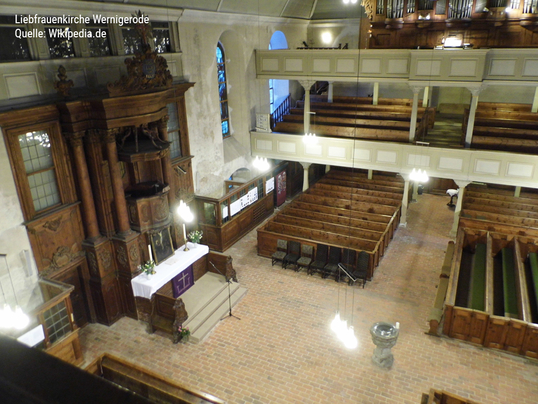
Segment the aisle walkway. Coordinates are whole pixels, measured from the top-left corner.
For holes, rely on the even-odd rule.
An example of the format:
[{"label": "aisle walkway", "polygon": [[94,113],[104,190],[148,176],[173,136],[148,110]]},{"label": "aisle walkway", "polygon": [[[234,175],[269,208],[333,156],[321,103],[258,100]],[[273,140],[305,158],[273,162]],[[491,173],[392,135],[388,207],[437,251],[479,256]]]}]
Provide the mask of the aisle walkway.
[{"label": "aisle walkway", "polygon": [[[173,345],[169,339],[158,335],[147,335],[144,324],[125,317],[110,327],[95,324],[82,329],[81,335],[86,363],[103,352],[112,353],[185,384],[220,397],[230,403],[285,404],[302,403],[375,404],[379,403],[418,404],[422,393],[432,388],[443,389],[486,404],[499,403],[534,404],[538,402],[538,362],[444,338],[426,336],[428,314],[435,295],[439,271],[443,261],[453,214],[446,206],[446,198],[432,195],[421,195],[418,202],[410,205],[407,228],[399,228],[371,282],[362,290],[317,277],[271,266],[271,259],[256,256],[256,230],[227,251],[232,257],[240,282],[250,290],[233,311],[241,320],[228,317],[222,321],[203,343]],[[380,369],[370,362],[374,347],[368,330],[375,321],[401,322],[400,338],[393,350],[395,361],[392,370]],[[353,321],[360,348],[348,352],[328,329],[339,299],[342,311],[344,298],[354,306]],[[351,316],[351,307],[346,312]]]}]

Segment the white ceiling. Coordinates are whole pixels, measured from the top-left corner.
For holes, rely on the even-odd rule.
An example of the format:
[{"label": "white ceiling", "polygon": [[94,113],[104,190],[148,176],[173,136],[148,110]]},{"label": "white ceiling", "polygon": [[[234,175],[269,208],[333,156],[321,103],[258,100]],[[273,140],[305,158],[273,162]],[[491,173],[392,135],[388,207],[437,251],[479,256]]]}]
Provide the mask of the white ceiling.
[{"label": "white ceiling", "polygon": [[243,14],[316,20],[325,19],[337,19],[360,18],[362,14],[362,7],[358,1],[356,4],[344,4],[342,0],[104,0],[104,2],[125,3],[140,5],[168,7],[173,8],[201,10],[228,13]]}]

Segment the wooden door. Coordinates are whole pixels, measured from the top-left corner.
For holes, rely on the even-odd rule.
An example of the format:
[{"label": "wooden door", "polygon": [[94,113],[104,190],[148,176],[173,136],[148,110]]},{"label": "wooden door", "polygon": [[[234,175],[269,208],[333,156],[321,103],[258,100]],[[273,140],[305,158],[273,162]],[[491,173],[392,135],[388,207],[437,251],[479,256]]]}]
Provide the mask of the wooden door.
[{"label": "wooden door", "polygon": [[77,326],[81,327],[88,323],[90,318],[90,312],[88,300],[84,288],[84,279],[82,275],[83,268],[81,264],[77,266],[73,267],[66,271],[54,276],[53,280],[59,281],[70,285],[74,286],[74,289],[70,296],[73,310],[74,320]]}]

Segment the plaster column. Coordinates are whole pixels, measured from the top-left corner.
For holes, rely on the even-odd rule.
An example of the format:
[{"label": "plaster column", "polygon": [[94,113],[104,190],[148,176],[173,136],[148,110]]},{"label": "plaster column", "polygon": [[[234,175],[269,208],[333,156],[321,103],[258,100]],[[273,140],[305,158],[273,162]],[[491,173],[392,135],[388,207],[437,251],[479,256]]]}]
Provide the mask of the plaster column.
[{"label": "plaster column", "polygon": [[399,226],[404,227],[406,227],[407,223],[407,212],[409,200],[409,183],[410,185],[409,176],[407,175],[401,175],[404,180],[404,191],[402,199],[401,212],[400,221]]},{"label": "plaster column", "polygon": [[95,240],[102,237],[101,236],[99,229],[94,201],[88,169],[83,146],[83,141],[84,133],[79,132],[66,135],[72,149],[74,158],[74,163],[76,168],[77,180],[79,188],[82,205],[82,211],[84,219],[84,224],[87,232],[86,236],[88,239]]},{"label": "plaster column", "polygon": [[463,202],[465,187],[471,182],[467,181],[455,180],[456,184],[458,185],[459,189],[456,206],[455,208],[453,224],[452,228],[450,232],[450,237],[456,237],[457,233],[460,215],[462,207],[462,202]]},{"label": "plaster column", "polygon": [[514,196],[517,198],[521,197],[520,196],[521,190],[521,186],[516,186],[515,189]]},{"label": "plaster column", "polygon": [[429,107],[430,97],[430,87],[428,86],[427,85],[424,89],[423,98],[422,107]]},{"label": "plaster column", "polygon": [[120,131],[116,128],[103,131],[103,138],[106,144],[106,151],[112,185],[117,222],[117,233],[124,234],[129,234],[132,232],[130,228],[127,206],[124,192],[116,146],[116,134]]},{"label": "plaster column", "polygon": [[305,191],[309,188],[309,168],[311,165],[311,163],[305,163],[301,162],[301,166],[302,165],[304,170],[303,183],[303,187],[302,191],[304,192]]},{"label": "plaster column", "polygon": [[379,82],[374,82],[373,91],[373,96],[372,105],[378,105],[379,91]]},{"label": "plaster column", "polygon": [[310,89],[315,82],[316,81],[308,80],[299,80],[300,83],[303,87],[305,91],[304,110],[304,133],[310,133]]},{"label": "plaster column", "polygon": [[465,148],[470,148],[472,140],[472,136],[474,128],[474,124],[479,94],[481,90],[480,88],[478,89],[471,89],[472,97],[470,107],[469,115],[467,123],[465,142]]},{"label": "plaster column", "polygon": [[332,103],[333,101],[333,81],[329,81],[328,84],[328,102]]},{"label": "plaster column", "polygon": [[413,99],[411,119],[410,123],[409,142],[413,142],[415,138],[416,127],[417,125],[418,105],[418,101],[419,93],[422,87],[418,87],[412,86],[411,89],[413,92]]},{"label": "plaster column", "polygon": [[[168,198],[170,209],[173,209],[175,201],[175,186],[171,163],[170,152],[170,148],[165,149],[167,150],[163,150],[163,156],[161,160],[162,169],[163,173],[163,180],[170,188],[168,195]],[[157,126],[160,138],[165,141],[169,141],[168,133],[167,128],[167,123],[169,119],[169,115],[166,115],[157,122]]]},{"label": "plaster column", "polygon": [[538,86],[535,91],[535,93],[532,105],[531,112],[535,113],[538,112]]}]

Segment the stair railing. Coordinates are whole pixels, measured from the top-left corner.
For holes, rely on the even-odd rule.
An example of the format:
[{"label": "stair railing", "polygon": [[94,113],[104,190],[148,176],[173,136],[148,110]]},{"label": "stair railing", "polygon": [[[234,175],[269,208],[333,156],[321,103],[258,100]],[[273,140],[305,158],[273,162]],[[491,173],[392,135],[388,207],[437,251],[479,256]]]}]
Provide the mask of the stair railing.
[{"label": "stair railing", "polygon": [[283,116],[290,113],[291,105],[291,94],[289,94],[283,101],[273,112],[270,119],[271,129],[274,129],[277,123],[282,121],[283,120]]}]

